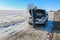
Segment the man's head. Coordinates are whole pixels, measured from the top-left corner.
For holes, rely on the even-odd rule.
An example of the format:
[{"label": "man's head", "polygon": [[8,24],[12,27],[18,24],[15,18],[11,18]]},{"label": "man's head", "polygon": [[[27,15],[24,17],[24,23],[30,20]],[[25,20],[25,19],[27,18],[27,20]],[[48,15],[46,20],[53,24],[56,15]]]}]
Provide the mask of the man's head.
[{"label": "man's head", "polygon": [[35,6],[34,8],[36,11],[37,7],[37,6]]}]

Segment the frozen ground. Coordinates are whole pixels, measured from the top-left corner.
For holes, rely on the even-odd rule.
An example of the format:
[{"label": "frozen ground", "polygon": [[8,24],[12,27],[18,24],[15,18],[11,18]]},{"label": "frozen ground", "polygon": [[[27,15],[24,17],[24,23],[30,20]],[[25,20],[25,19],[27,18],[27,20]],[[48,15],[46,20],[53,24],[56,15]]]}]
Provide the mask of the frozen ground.
[{"label": "frozen ground", "polygon": [[[20,11],[19,10],[14,10],[12,11],[12,10],[4,10],[2,11],[2,10],[0,10],[0,27],[2,26],[4,26],[9,24],[14,24],[14,23],[19,22],[22,20],[24,21],[27,18],[28,21],[28,18],[30,15],[28,14],[28,11],[24,11],[24,10]],[[10,39],[10,40],[45,40],[45,36],[47,35],[45,34],[46,32],[41,30],[36,30],[36,29],[34,29],[32,26],[28,26],[32,28],[29,29],[28,30],[20,34],[20,32],[17,35],[16,34],[14,38],[12,37],[13,39]],[[60,33],[59,32],[54,31],[54,37],[53,37],[53,40],[60,40]],[[55,19],[54,20],[60,20],[60,17],[59,17],[60,15],[58,14],[57,16],[55,15]],[[57,24],[55,26],[57,27],[58,26],[59,28],[60,26],[58,26],[59,23]],[[2,30],[6,28],[0,28]],[[20,29],[17,26],[16,28]],[[51,19],[51,17],[53,17],[53,16],[49,17]],[[25,28],[25,25],[24,25]],[[19,35],[17,36],[17,35]],[[58,15],[59,15],[59,16]],[[57,16],[58,16],[58,17]],[[58,17],[59,17],[59,18]],[[53,19],[53,18],[52,19]],[[57,19],[56,18],[57,18]],[[26,24],[26,23],[25,24]],[[2,25],[3,24],[3,25]],[[57,25],[57,26],[56,26]],[[13,26],[14,27],[14,26]],[[7,27],[6,27],[7,28]]]},{"label": "frozen ground", "polygon": [[54,20],[55,22],[54,27],[55,27],[53,40],[60,40],[60,12],[56,12],[54,15]]},{"label": "frozen ground", "polygon": [[[29,13],[27,11],[16,11],[16,10],[12,11],[11,10],[4,10],[2,11],[2,10],[0,11],[0,20],[2,21],[0,22],[0,27],[2,26],[5,26],[7,28],[6,25],[8,25],[8,24],[12,24],[17,22],[20,22],[22,20],[25,21],[26,18],[28,20],[29,17],[30,16]],[[31,28],[24,32],[21,35],[19,31],[18,35],[15,35],[18,38],[16,40],[40,40],[40,39],[42,40],[41,38],[42,38],[42,35],[45,36],[43,35],[44,31],[41,30],[37,30],[30,26],[29,27],[31,27]],[[12,37],[12,39],[9,40],[14,40],[15,38]],[[24,26],[23,28],[25,27],[25,25],[23,25]],[[12,27],[15,27],[15,26],[12,26]],[[5,28],[2,28],[2,29],[5,29]],[[18,27],[16,28],[17,29],[17,28],[19,29]],[[27,24],[27,23],[24,23]],[[28,25],[27,26],[28,26]],[[1,28],[0,28],[1,29]],[[20,35],[19,34],[20,34]]]},{"label": "frozen ground", "polygon": [[25,21],[29,18],[29,14],[28,11],[24,10],[0,10],[0,29],[8,28],[5,26],[7,26],[21,22]]}]

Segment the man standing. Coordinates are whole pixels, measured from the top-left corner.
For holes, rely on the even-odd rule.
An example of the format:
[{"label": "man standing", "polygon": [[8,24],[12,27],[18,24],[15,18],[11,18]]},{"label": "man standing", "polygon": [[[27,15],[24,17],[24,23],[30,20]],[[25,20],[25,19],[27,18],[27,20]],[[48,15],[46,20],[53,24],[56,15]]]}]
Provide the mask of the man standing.
[{"label": "man standing", "polygon": [[36,5],[33,9],[29,9],[29,12],[32,17],[32,10],[36,11],[37,10],[37,6]]}]

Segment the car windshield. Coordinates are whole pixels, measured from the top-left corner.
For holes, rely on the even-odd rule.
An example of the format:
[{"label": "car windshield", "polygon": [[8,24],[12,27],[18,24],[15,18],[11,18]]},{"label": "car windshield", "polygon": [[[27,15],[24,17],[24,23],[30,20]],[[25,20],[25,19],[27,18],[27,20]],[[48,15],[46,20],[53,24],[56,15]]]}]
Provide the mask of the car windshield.
[{"label": "car windshield", "polygon": [[37,9],[36,12],[37,13],[41,14],[45,14],[45,10],[39,9]]}]

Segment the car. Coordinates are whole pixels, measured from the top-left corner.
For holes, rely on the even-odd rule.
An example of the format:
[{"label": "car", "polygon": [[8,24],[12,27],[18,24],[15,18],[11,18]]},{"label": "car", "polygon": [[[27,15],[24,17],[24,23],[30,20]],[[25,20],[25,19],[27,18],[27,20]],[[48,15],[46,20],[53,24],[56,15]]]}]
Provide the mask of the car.
[{"label": "car", "polygon": [[[41,11],[41,9],[38,10],[41,12],[37,13],[36,14],[35,24],[41,24],[45,25],[48,20],[48,15],[46,11],[44,10]],[[31,25],[33,24],[33,16],[30,16],[28,23]],[[40,16],[40,17],[39,18],[39,16]]]}]

